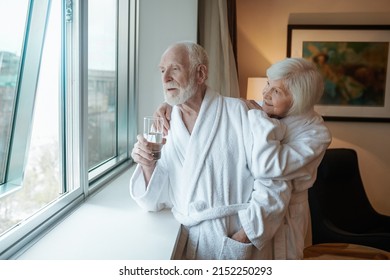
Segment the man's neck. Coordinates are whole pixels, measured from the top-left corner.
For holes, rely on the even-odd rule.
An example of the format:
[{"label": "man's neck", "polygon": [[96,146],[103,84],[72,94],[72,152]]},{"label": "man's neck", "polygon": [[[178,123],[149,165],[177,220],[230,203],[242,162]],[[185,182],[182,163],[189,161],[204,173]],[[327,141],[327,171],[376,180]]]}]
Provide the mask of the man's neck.
[{"label": "man's neck", "polygon": [[186,127],[190,134],[192,134],[192,131],[195,125],[197,117],[199,113],[205,94],[207,87],[203,87],[192,97],[184,103],[177,106],[180,108],[181,112],[182,119]]}]

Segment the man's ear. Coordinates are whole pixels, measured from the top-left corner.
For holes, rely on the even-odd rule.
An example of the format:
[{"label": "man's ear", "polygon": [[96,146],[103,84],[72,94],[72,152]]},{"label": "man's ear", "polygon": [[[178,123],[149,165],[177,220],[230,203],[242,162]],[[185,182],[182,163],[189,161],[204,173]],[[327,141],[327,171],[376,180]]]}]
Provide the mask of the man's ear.
[{"label": "man's ear", "polygon": [[197,75],[198,84],[204,84],[208,77],[208,70],[206,66],[202,64],[199,64],[197,67],[196,71]]}]

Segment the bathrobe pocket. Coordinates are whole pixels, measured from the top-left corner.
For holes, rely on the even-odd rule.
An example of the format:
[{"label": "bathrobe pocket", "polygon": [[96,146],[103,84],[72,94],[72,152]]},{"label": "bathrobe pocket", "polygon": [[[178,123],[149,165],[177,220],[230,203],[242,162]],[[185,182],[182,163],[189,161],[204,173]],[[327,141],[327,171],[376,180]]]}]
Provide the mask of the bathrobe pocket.
[{"label": "bathrobe pocket", "polygon": [[222,241],[222,245],[219,256],[219,259],[224,260],[242,260],[251,259],[251,258],[253,247],[252,243],[242,243],[225,236]]}]

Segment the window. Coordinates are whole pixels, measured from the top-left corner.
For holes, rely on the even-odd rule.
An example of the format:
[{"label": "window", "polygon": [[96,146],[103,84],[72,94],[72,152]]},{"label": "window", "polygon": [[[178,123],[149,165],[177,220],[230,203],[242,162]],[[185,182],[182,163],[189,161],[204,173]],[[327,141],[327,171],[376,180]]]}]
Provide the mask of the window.
[{"label": "window", "polygon": [[116,156],[117,131],[116,122],[117,118],[116,114],[117,110],[117,29],[116,21],[117,15],[117,0],[102,0],[100,1],[89,2],[88,11],[88,165],[91,170]]},{"label": "window", "polygon": [[131,164],[130,150],[135,140],[135,120],[132,103],[134,99],[134,66],[128,67],[135,62],[135,38],[136,1],[115,0],[93,1],[46,0],[36,1],[18,1],[9,0],[0,2],[0,7],[4,13],[0,21],[7,28],[13,24],[13,28],[2,34],[9,34],[15,42],[0,45],[0,112],[1,116],[0,161],[0,259],[9,258],[54,223],[93,191],[102,185],[113,176]]},{"label": "window", "polygon": [[60,167],[59,124],[60,71],[60,47],[61,33],[59,32],[61,25],[61,7],[59,1],[54,1],[52,6],[45,38],[39,72],[39,76],[38,85],[35,96],[35,106],[31,123],[32,127],[31,132],[29,149],[27,151],[27,159],[24,170],[25,174],[21,184],[21,188],[17,191],[13,192],[2,199],[0,206],[1,219],[0,234],[16,225],[21,221],[29,217],[43,207],[58,197],[62,191],[62,182],[60,174],[61,166]]},{"label": "window", "polygon": [[88,1],[88,46],[87,50],[88,54],[88,156],[89,180],[95,180],[103,172],[110,169],[128,157],[128,139],[126,126],[128,113],[128,106],[122,106],[128,104],[128,66],[121,61],[128,61],[127,49],[129,37],[117,35],[129,32],[127,27],[128,15],[121,13],[122,9],[126,9],[125,1],[109,0]]},{"label": "window", "polygon": [[0,48],[0,186],[0,196],[7,192],[5,183],[6,170],[8,158],[15,105],[21,60],[21,56],[23,48],[23,37],[27,20],[28,10],[28,0],[16,2],[11,0],[5,0],[0,2],[0,10],[4,13],[0,18]]}]

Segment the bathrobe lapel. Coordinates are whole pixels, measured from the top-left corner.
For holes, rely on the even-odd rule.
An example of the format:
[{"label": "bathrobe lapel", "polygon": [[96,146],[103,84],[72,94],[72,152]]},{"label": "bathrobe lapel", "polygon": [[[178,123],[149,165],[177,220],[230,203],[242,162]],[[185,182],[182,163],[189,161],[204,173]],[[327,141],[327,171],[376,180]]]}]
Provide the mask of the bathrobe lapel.
[{"label": "bathrobe lapel", "polygon": [[206,92],[195,126],[191,135],[189,135],[188,131],[185,127],[180,116],[180,112],[178,108],[174,109],[175,129],[171,131],[177,134],[173,138],[179,140],[175,144],[176,152],[182,163],[182,182],[180,185],[184,188],[185,185],[185,201],[190,203],[194,191],[203,168],[204,168],[205,160],[208,154],[214,138],[216,134],[222,109],[222,99],[219,94],[216,93],[209,88]]}]

